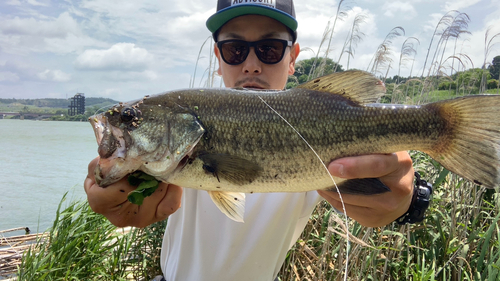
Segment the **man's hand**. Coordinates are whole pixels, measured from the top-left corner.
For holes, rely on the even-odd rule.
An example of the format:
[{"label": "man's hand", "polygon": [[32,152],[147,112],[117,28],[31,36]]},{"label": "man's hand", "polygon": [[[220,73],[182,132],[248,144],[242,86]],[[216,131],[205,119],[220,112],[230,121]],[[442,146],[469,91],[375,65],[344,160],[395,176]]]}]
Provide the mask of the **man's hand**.
[{"label": "man's hand", "polygon": [[[382,155],[368,155],[338,159],[330,163],[328,169],[333,176],[347,179],[360,178],[378,178],[392,191],[381,194],[369,196],[363,195],[354,195],[344,194],[342,195],[347,215],[357,221],[364,226],[373,227],[383,226],[389,224],[402,215],[409,209],[413,193],[414,177],[414,171],[412,165],[412,160],[407,152],[397,152],[397,153]],[[317,191],[323,197],[334,207],[338,210],[343,211],[341,202],[338,193],[334,191]]]},{"label": "man's hand", "polygon": [[119,227],[131,226],[140,227],[145,227],[155,222],[163,220],[179,209],[181,204],[182,188],[178,186],[161,182],[155,192],[150,196],[145,198],[143,204],[140,206],[130,203],[127,199],[128,193],[137,187],[129,185],[126,178],[124,178],[117,182],[105,188],[98,186],[95,181],[94,174],[94,170],[100,157],[97,157],[89,163],[87,177],[84,183],[84,188],[87,195],[89,204],[94,212],[102,214],[113,224]]}]

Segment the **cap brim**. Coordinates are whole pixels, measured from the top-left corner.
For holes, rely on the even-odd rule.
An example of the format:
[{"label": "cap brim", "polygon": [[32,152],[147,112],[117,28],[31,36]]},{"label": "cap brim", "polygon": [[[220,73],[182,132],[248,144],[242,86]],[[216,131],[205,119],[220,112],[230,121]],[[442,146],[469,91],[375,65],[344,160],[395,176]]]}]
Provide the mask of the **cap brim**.
[{"label": "cap brim", "polygon": [[286,13],[276,9],[267,7],[261,5],[255,4],[241,4],[236,6],[226,8],[221,10],[209,18],[206,23],[207,28],[213,33],[217,31],[219,28],[230,20],[239,16],[253,14],[267,16],[276,20],[282,23],[289,28],[294,32],[297,30],[297,22],[295,18]]}]

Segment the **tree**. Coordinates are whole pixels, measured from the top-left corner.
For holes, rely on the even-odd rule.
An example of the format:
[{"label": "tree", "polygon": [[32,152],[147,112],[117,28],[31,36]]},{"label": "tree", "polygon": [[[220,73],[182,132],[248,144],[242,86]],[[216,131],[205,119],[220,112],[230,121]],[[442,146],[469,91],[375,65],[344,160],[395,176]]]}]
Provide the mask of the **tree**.
[{"label": "tree", "polygon": [[471,93],[478,94],[480,86],[483,75],[485,76],[486,80],[491,79],[490,73],[486,70],[478,68],[473,68],[475,69],[470,69],[466,71],[458,73],[458,77],[456,81],[457,86],[459,90],[466,92],[468,94],[473,94]]},{"label": "tree", "polygon": [[489,71],[491,75],[491,78],[495,79],[499,79],[500,73],[500,55],[495,57],[494,58],[490,66],[489,67]]},{"label": "tree", "polygon": [[487,89],[498,89],[499,87],[499,80],[493,79],[489,79],[487,85]]},{"label": "tree", "polygon": [[[323,73],[325,75],[333,73],[336,67],[336,72],[340,72],[344,71],[341,65],[339,65],[330,58],[326,58],[326,62],[324,58],[312,58],[303,60],[297,62],[295,66],[295,72],[292,77],[289,77],[288,82],[286,88],[292,88],[298,85],[306,82],[310,80],[319,76],[319,73]],[[323,67],[320,69],[319,67]]]}]

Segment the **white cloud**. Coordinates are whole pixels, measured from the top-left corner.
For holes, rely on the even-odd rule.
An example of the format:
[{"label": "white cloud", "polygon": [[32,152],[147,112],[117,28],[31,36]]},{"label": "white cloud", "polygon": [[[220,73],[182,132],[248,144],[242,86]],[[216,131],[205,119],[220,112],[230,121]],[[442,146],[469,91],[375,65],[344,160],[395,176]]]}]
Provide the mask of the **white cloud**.
[{"label": "white cloud", "polygon": [[482,0],[455,0],[453,1],[446,1],[445,5],[444,6],[444,11],[459,10],[459,11],[467,8],[476,4],[480,2]]},{"label": "white cloud", "polygon": [[105,50],[90,49],[85,51],[77,57],[75,65],[78,69],[95,70],[125,70],[138,71],[146,69],[153,59],[153,56],[144,48],[137,47],[132,43],[117,43],[110,48]]},{"label": "white cloud", "polygon": [[495,32],[500,32],[500,16],[499,18],[500,10],[500,1],[498,1],[494,4],[492,4],[487,8],[492,12],[484,18],[484,26],[488,27],[492,27],[495,29],[491,30]]},{"label": "white cloud", "polygon": [[130,72],[116,71],[106,72],[103,76],[102,78],[107,81],[129,82],[132,81],[153,81],[157,79],[158,77],[157,73],[153,71],[147,70],[141,72],[129,71]]},{"label": "white cloud", "polygon": [[10,77],[7,81],[14,79],[21,81],[34,80],[39,80],[36,74],[40,72],[40,68],[36,66],[31,62],[9,58],[4,64],[0,65],[0,72],[5,72],[11,74],[5,74],[4,78]]},{"label": "white cloud", "polygon": [[433,33],[437,25],[440,21],[444,15],[445,14],[437,13],[433,13],[428,16],[431,19],[429,19],[424,23],[423,27],[424,31]]},{"label": "white cloud", "polygon": [[27,0],[27,1],[30,5],[37,6],[49,6],[48,4],[37,2],[39,1],[33,0]]},{"label": "white cloud", "polygon": [[392,2],[387,2],[383,5],[382,9],[385,10],[384,16],[386,16],[392,18],[397,17],[401,17],[407,19],[407,20],[415,18],[417,15],[417,13],[415,9],[412,4],[405,2],[396,1]]},{"label": "white cloud", "polygon": [[73,34],[68,34],[68,36],[64,38],[46,38],[43,40],[45,45],[44,52],[48,52],[58,54],[82,53],[87,47],[106,47],[110,45],[100,41],[88,36],[77,36]]},{"label": "white cloud", "polygon": [[0,72],[0,82],[4,82],[2,81],[9,82],[16,82],[20,80],[20,77],[15,73],[8,71],[3,71],[5,72]]},{"label": "white cloud", "polygon": [[71,75],[64,72],[60,70],[51,70],[47,69],[37,74],[37,77],[41,80],[47,81],[62,82],[66,82],[70,80],[71,80]]},{"label": "white cloud", "polygon": [[20,6],[21,4],[20,0],[10,0],[8,1],[4,4],[15,6]]},{"label": "white cloud", "polygon": [[55,37],[62,38],[66,37],[68,33],[79,34],[80,32],[77,22],[66,12],[60,14],[58,18],[54,18],[50,20],[40,20],[32,17],[28,18],[21,18],[17,16],[13,18],[0,20],[0,31],[4,34],[9,35],[32,36],[53,38]]},{"label": "white cloud", "polygon": [[[215,12],[216,0],[195,0],[185,1],[163,0],[124,1],[120,0],[81,0],[77,1],[27,0],[0,0],[0,96],[10,96],[12,92],[21,97],[41,97],[57,93],[63,97],[67,93],[82,91],[91,96],[107,95],[120,100],[129,100],[146,93],[152,94],[168,90],[188,87],[200,48],[210,34],[205,25],[206,19]],[[362,12],[367,15],[366,22],[359,28],[365,35],[355,50],[355,56],[350,61],[350,68],[367,69],[377,47],[394,26],[403,26],[407,35],[396,38],[391,46],[394,62],[388,76],[395,75],[401,43],[409,36],[414,36],[421,40],[413,74],[420,73],[435,25],[448,9],[458,9],[472,17],[468,28],[472,33],[465,42],[459,40],[457,49],[471,57],[476,67],[483,62],[484,34],[487,26],[499,26],[500,0],[467,1],[403,0],[348,0],[343,2],[347,16],[343,21],[337,21],[331,44],[330,58],[337,60],[355,15]],[[299,23],[298,38],[302,48],[310,48],[316,52],[328,22],[333,23],[339,0],[316,0],[312,1],[295,1],[295,9]],[[204,86],[213,46],[211,41],[206,41],[197,66],[195,86]],[[298,60],[311,58],[314,52],[303,50]],[[41,79],[49,81],[70,79],[63,83],[40,83]],[[345,53],[340,62],[344,69],[348,63]],[[439,38],[435,37],[430,56],[430,61]],[[321,56],[327,47],[324,43],[321,50]],[[403,75],[409,74],[409,69],[404,69]],[[496,48],[492,55],[499,54]]]},{"label": "white cloud", "polygon": [[67,12],[63,12],[57,18],[43,17],[42,16],[25,18],[17,16],[13,17],[2,17],[0,13],[0,45],[3,52],[10,54],[16,54],[26,56],[32,53],[48,53],[65,54],[77,52],[82,52],[84,48],[110,46],[101,41],[83,33],[81,24],[77,21]]},{"label": "white cloud", "polygon": [[118,96],[122,94],[122,89],[120,88],[108,88],[99,92],[98,95],[101,95],[105,97],[114,97]]},{"label": "white cloud", "polygon": [[[484,28],[473,32],[469,35],[468,40],[464,42],[462,47],[460,51],[468,55],[471,59],[474,64],[473,67],[478,68],[481,68],[485,63],[487,68],[490,62],[491,63],[494,57],[500,54],[500,37],[497,36],[491,43],[494,44],[491,49],[487,57],[485,59],[485,38],[488,28],[486,25]],[[488,41],[492,39],[495,34],[500,32],[500,19],[497,18],[496,25],[492,26],[488,33]],[[472,65],[470,64],[467,66],[472,67]]]},{"label": "white cloud", "polygon": [[[315,56],[318,49],[327,26],[329,23],[329,29],[333,27],[334,18],[329,15],[335,15],[336,10],[336,6],[329,6],[325,4],[319,8],[329,9],[329,11],[323,9],[323,13],[308,13],[297,15],[300,22],[298,30],[298,40],[302,48],[306,48],[301,54],[299,58],[300,60],[309,58]],[[354,20],[357,15],[366,15],[365,20],[360,25],[360,29],[365,35],[362,42],[366,41],[370,34],[376,34],[376,27],[374,15],[367,10],[359,7],[353,7],[346,12],[346,16],[341,20],[337,20],[330,48],[330,57],[337,59],[342,49],[347,36],[351,29]],[[320,55],[324,54],[328,42],[325,42],[320,51]],[[365,45],[363,43],[358,45]]]}]

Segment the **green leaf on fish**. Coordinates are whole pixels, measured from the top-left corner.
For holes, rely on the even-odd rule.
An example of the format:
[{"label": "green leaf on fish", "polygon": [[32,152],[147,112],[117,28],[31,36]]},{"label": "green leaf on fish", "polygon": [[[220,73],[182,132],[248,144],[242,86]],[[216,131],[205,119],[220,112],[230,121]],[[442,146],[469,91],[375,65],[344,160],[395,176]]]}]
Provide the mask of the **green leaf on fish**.
[{"label": "green leaf on fish", "polygon": [[136,171],[128,176],[127,180],[128,180],[129,184],[133,186],[138,186],[135,190],[130,192],[127,197],[130,202],[137,205],[142,205],[144,198],[148,197],[148,196],[152,195],[159,185],[159,181],[152,176],[145,173],[141,171]]},{"label": "green leaf on fish", "polygon": [[129,193],[127,198],[129,202],[133,203],[131,204],[142,205],[144,198],[144,196],[140,193],[133,191]]}]

